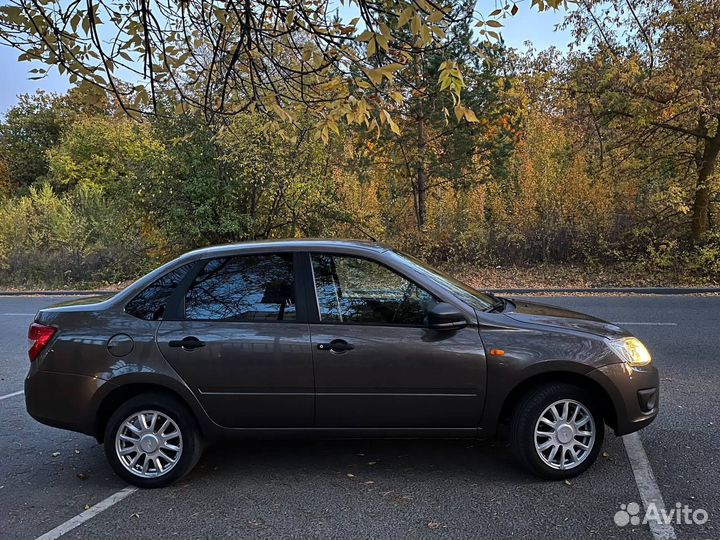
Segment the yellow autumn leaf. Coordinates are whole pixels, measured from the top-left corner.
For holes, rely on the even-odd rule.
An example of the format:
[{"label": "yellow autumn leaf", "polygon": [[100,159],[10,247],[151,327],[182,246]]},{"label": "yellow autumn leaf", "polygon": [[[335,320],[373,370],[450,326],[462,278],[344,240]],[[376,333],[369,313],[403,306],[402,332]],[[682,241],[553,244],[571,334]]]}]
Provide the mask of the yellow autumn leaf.
[{"label": "yellow autumn leaf", "polygon": [[468,122],[475,123],[479,122],[479,120],[476,115],[471,109],[467,108],[465,108],[464,117]]},{"label": "yellow autumn leaf", "polygon": [[380,47],[386,51],[389,51],[389,44],[388,40],[384,35],[380,34],[376,34],[375,36],[375,40],[374,40]]},{"label": "yellow autumn leaf", "polygon": [[400,28],[404,27],[415,13],[412,7],[406,7],[401,13],[398,19],[397,27]]},{"label": "yellow autumn leaf", "polygon": [[390,127],[392,132],[400,136],[401,132],[399,127],[392,118],[388,117],[388,123]]},{"label": "yellow autumn leaf", "polygon": [[371,81],[373,84],[378,85],[382,83],[382,73],[379,69],[375,69],[363,68],[363,71]]},{"label": "yellow autumn leaf", "polygon": [[376,40],[374,36],[368,43],[367,49],[367,53],[368,57],[369,57],[373,56],[376,52]]},{"label": "yellow autumn leaf", "polygon": [[428,18],[429,23],[437,23],[443,20],[444,16],[445,16],[443,12],[438,10],[438,11],[433,12]]},{"label": "yellow autumn leaf", "polygon": [[412,17],[411,28],[411,32],[414,34],[418,34],[423,26],[422,20],[420,16],[416,14]]},{"label": "yellow autumn leaf", "polygon": [[457,104],[454,108],[454,112],[457,120],[459,121],[464,117],[466,109],[461,104]]}]

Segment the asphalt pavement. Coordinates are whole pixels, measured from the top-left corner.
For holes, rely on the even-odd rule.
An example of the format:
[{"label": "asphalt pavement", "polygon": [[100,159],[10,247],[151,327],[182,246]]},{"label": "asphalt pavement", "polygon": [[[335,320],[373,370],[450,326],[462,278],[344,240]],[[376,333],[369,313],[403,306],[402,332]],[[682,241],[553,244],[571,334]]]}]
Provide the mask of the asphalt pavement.
[{"label": "asphalt pavement", "polygon": [[[234,442],[209,448],[195,470],[180,482],[163,490],[122,492],[127,486],[114,476],[99,445],[89,437],[40,425],[27,415],[21,390],[28,365],[26,331],[37,309],[68,298],[0,297],[0,532],[0,539],[30,538],[81,538],[449,538],[657,538],[659,534],[672,534],[679,538],[720,538],[719,468],[720,370],[720,296],[661,296],[553,297],[535,300],[583,311],[624,325],[647,344],[661,373],[661,416],[640,434],[641,447],[647,456],[646,470],[630,459],[623,440],[609,432],[601,456],[590,470],[570,482],[544,482],[528,475],[516,466],[505,443],[458,440],[382,440]],[[650,471],[654,474],[654,485],[667,511],[684,505],[708,513],[706,523],[675,523],[660,533],[643,523],[615,524],[616,514],[652,494],[642,476]]]}]

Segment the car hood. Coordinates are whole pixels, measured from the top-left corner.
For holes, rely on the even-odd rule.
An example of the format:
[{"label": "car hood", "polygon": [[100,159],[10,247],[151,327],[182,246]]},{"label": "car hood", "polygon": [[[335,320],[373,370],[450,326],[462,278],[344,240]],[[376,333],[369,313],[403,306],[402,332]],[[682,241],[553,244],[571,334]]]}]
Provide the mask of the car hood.
[{"label": "car hood", "polygon": [[620,337],[630,335],[619,326],[595,317],[581,313],[545,304],[520,300],[511,300],[512,304],[503,313],[509,317],[519,322],[544,325],[550,327],[572,329],[605,337]]}]

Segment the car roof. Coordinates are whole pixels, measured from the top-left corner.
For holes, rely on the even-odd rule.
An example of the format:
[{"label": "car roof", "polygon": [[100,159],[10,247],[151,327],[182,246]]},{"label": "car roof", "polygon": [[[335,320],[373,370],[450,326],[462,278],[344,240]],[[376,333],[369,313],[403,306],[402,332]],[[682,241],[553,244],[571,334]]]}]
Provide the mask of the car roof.
[{"label": "car roof", "polygon": [[250,254],[262,252],[326,251],[340,253],[346,250],[350,253],[381,253],[388,252],[392,248],[370,240],[334,239],[279,239],[275,240],[252,241],[212,246],[188,252],[173,260],[168,262],[142,277],[121,291],[110,300],[114,303],[121,303],[152,282],[160,276],[182,265],[206,258],[238,255],[246,251]]},{"label": "car roof", "polygon": [[274,251],[287,251],[337,249],[360,249],[382,253],[392,248],[372,240],[338,239],[305,239],[277,239],[241,242],[212,246],[195,250],[185,254],[182,258],[190,257],[194,259],[203,257],[248,250],[256,251],[266,249]]}]

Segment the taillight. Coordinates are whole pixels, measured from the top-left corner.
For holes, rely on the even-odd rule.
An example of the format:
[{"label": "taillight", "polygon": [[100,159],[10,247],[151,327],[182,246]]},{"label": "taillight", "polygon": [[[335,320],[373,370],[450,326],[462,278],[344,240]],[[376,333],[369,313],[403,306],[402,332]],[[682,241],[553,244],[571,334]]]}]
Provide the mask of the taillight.
[{"label": "taillight", "polygon": [[28,335],[28,339],[33,342],[28,352],[29,356],[31,362],[35,360],[51,339],[55,333],[57,329],[53,327],[37,323],[33,323],[29,328]]}]

